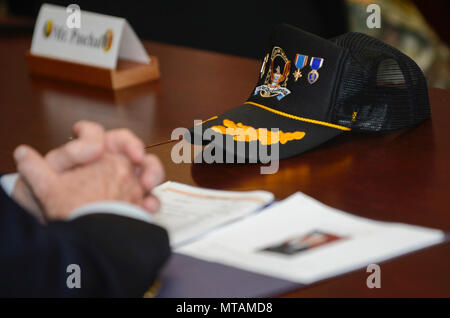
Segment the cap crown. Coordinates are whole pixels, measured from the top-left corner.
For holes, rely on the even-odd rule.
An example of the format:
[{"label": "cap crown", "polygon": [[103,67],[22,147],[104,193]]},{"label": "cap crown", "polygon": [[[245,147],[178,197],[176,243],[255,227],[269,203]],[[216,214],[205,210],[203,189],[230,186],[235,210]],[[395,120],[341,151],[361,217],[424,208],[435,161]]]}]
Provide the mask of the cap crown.
[{"label": "cap crown", "polygon": [[377,39],[361,33],[348,33],[330,40],[348,51],[343,67],[336,100],[333,106],[332,121],[340,125],[350,127],[354,130],[369,131],[386,131],[410,127],[430,117],[430,110],[427,86],[423,73],[413,60],[393,47]]},{"label": "cap crown", "polygon": [[333,108],[332,107],[335,97],[335,88],[339,76],[339,72],[346,50],[328,40],[319,37],[291,26],[283,24],[277,27],[272,34],[262,64],[257,84],[247,101],[266,106],[277,111],[296,116],[327,122],[331,121]]},{"label": "cap crown", "polygon": [[283,113],[333,124],[361,131],[385,131],[410,127],[430,117],[430,111],[426,81],[422,72],[413,60],[393,47],[367,35],[359,33],[349,33],[327,40],[288,25],[280,25],[273,32],[262,64],[257,84],[248,100]]}]

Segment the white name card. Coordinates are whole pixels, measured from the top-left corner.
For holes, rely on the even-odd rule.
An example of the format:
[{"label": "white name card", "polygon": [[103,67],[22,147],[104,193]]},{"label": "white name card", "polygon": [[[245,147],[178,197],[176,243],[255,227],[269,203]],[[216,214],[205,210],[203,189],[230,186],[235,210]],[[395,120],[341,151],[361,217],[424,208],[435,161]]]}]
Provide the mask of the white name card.
[{"label": "white name card", "polygon": [[37,55],[73,62],[111,69],[116,68],[118,58],[148,64],[150,60],[145,49],[126,19],[89,12],[80,10],[80,28],[69,28],[67,23],[70,13],[66,12],[67,8],[48,4],[43,4],[41,8],[35,25],[32,42],[31,53]]}]

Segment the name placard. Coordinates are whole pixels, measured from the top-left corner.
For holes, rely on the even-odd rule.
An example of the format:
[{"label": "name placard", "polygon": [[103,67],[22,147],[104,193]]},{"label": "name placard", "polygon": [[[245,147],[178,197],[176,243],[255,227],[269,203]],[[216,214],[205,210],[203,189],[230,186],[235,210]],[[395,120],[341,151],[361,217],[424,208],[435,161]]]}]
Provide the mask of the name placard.
[{"label": "name placard", "polygon": [[64,7],[47,4],[43,4],[41,8],[35,25],[31,48],[31,54],[78,63],[112,69],[116,68],[118,58],[149,65],[150,59],[145,49],[126,19],[89,12],[80,10],[80,26],[69,28],[67,21],[69,15]]}]

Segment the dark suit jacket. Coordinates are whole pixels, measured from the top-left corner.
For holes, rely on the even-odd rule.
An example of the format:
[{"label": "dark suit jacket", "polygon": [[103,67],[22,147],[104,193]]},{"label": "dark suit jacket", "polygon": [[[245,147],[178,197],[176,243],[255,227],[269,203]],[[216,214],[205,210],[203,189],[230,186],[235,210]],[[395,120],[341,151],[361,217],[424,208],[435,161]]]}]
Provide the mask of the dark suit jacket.
[{"label": "dark suit jacket", "polygon": [[[170,251],[167,232],[158,226],[120,216],[104,214],[87,215],[71,221],[51,222],[47,225],[41,225],[4,192],[0,186],[0,297],[89,297],[93,296],[108,297],[142,297],[157,276],[159,270],[168,258]],[[67,272],[67,268],[71,263],[80,266],[81,288],[68,289],[66,281],[73,272]]]}]

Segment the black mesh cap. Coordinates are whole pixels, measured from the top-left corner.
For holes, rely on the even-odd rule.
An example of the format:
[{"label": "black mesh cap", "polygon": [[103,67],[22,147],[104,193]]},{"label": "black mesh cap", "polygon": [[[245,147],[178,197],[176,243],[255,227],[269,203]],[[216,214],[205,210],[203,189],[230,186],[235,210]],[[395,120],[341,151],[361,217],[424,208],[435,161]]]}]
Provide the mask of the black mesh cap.
[{"label": "black mesh cap", "polygon": [[[368,35],[357,33],[348,33],[330,40],[324,39],[289,25],[279,25],[270,37],[255,87],[246,102],[206,121],[199,127],[192,128],[187,139],[192,142],[206,144],[214,140],[217,147],[236,154],[237,144],[279,146],[279,159],[291,157],[310,150],[342,133],[352,131],[386,131],[410,127],[430,117],[430,110],[426,82],[422,72],[413,60],[394,48]],[[220,144],[221,138],[207,139],[204,133],[213,131],[220,137],[224,136],[233,138],[234,144]],[[268,141],[262,139],[270,129],[278,129],[279,133]],[[251,137],[244,135],[248,132],[254,133]]]},{"label": "black mesh cap", "polygon": [[351,32],[330,40],[336,44],[348,50],[348,55],[344,64],[336,101],[333,108],[332,122],[348,127],[353,130],[366,131],[386,131],[407,128],[417,124],[430,117],[430,110],[426,80],[421,70],[413,60],[395,48],[377,39],[361,33]]}]

